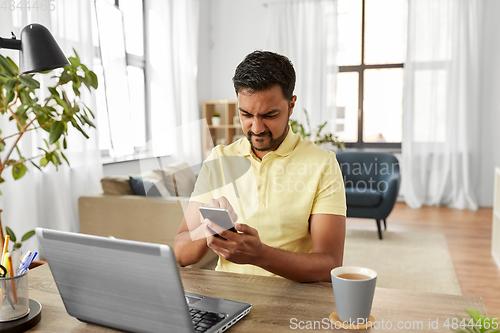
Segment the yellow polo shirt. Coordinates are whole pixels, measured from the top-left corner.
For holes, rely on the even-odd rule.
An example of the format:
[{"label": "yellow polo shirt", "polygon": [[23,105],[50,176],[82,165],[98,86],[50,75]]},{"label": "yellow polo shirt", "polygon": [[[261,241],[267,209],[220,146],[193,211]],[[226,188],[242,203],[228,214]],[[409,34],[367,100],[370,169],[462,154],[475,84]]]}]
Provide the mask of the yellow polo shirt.
[{"label": "yellow polo shirt", "polygon": [[[255,156],[247,139],[243,138],[227,146],[218,146],[213,149],[211,154],[204,162],[190,200],[206,204],[211,198],[227,197],[238,215],[238,222],[247,224],[256,229],[262,242],[267,245],[289,251],[308,254],[312,250],[311,235],[309,229],[309,219],[311,214],[323,214],[346,215],[346,204],[344,186],[340,169],[334,153],[323,149],[308,140],[304,140],[289,129],[287,136],[277,150],[267,153],[262,160]],[[274,274],[255,266],[235,264],[220,258],[216,270],[261,275],[273,276]]]}]

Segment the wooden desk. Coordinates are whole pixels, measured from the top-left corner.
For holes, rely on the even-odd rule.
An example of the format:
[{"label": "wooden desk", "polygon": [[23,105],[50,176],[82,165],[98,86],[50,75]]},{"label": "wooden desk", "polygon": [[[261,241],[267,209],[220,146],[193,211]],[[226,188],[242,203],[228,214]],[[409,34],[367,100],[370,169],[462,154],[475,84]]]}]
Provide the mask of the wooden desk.
[{"label": "wooden desk", "polygon": [[[326,332],[324,321],[335,309],[335,305],[331,283],[318,283],[302,284],[279,278],[253,276],[194,269],[181,268],[180,272],[185,291],[252,303],[253,307],[248,315],[227,331],[233,333],[270,332],[275,333],[297,331],[304,331],[300,327],[306,328],[309,320],[311,326],[316,320],[317,330],[303,329],[308,332]],[[379,329],[374,331],[386,332],[390,322],[393,327],[392,332],[452,332],[443,325],[447,319],[451,320],[457,316],[466,316],[464,309],[472,307],[486,314],[481,298],[406,291],[393,289],[377,288],[375,293],[372,314],[379,323]],[[80,322],[67,314],[48,266],[44,265],[29,272],[30,297],[42,303],[42,320],[29,332],[72,332],[76,333],[91,332],[115,332],[112,330]],[[421,322],[423,327],[395,329],[399,322],[408,326]],[[429,321],[434,322],[438,319],[438,329],[429,329]],[[333,330],[340,332],[353,332],[345,330]]]}]

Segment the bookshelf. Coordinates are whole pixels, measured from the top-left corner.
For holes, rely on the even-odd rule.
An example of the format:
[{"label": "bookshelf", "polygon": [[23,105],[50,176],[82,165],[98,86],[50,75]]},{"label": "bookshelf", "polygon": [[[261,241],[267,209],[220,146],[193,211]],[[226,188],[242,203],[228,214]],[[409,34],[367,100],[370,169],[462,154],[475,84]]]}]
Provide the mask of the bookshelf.
[{"label": "bookshelf", "polygon": [[[207,120],[208,128],[203,127],[202,140],[202,145],[203,159],[206,159],[210,153],[212,148],[217,145],[228,145],[243,136],[243,132],[239,123],[239,121],[235,123],[235,116],[238,116],[237,107],[237,101],[220,100],[215,101],[207,101],[203,102],[202,117]],[[220,124],[216,126],[212,124],[212,118],[215,113],[220,114]]]}]

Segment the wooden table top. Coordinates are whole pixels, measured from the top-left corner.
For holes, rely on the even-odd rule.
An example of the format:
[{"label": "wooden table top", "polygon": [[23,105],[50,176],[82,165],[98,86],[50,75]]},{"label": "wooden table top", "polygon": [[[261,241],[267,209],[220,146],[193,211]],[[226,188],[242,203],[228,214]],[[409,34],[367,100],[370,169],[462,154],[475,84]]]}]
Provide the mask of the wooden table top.
[{"label": "wooden table top", "polygon": [[[298,283],[280,278],[254,276],[188,268],[179,268],[185,291],[205,295],[252,303],[253,307],[249,314],[227,331],[232,333],[243,332],[273,333],[299,331],[323,332],[329,330],[327,318],[335,309],[335,305],[331,283]],[[372,314],[375,319],[375,327],[370,330],[385,331],[389,329],[396,332],[452,332],[445,325],[447,320],[450,325],[456,316],[467,317],[465,309],[472,307],[485,314],[485,311],[481,298],[418,292],[381,288],[376,288],[372,310]],[[81,322],[67,314],[48,266],[44,265],[29,272],[29,297],[42,303],[42,320],[29,332],[71,332],[75,333],[92,332],[115,332],[113,330]],[[352,330],[339,329],[338,332],[352,332]]]}]

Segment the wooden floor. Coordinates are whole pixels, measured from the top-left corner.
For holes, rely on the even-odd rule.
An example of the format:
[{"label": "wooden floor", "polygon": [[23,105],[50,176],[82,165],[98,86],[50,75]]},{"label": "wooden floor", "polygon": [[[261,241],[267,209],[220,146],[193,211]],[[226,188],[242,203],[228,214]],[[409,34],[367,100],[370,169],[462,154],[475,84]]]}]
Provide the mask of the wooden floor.
[{"label": "wooden floor", "polygon": [[[494,261],[491,254],[492,220],[492,208],[481,208],[477,211],[459,210],[441,207],[424,207],[420,209],[411,209],[406,204],[398,202],[387,220],[387,231],[440,233],[446,236],[447,241],[461,288],[464,296],[474,296],[482,298],[487,312],[490,317],[500,318],[500,270]],[[376,233],[376,224],[374,220],[347,218],[347,228],[356,229],[372,229]]]}]

